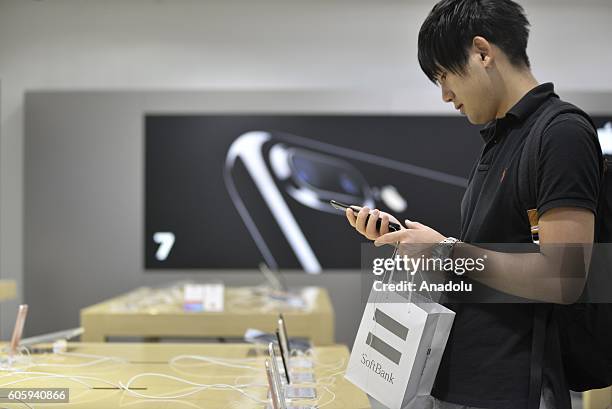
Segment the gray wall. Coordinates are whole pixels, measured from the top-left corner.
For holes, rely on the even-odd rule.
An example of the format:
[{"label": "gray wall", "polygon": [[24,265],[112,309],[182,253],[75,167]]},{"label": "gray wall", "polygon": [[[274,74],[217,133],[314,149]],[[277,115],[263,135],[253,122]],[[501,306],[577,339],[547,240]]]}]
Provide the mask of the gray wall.
[{"label": "gray wall", "polygon": [[[342,89],[362,90],[364,110],[415,113],[452,113],[452,106],[441,104],[439,90],[426,81],[415,60],[417,31],[434,0],[386,0],[370,1],[336,0],[288,1],[284,0],[236,1],[197,0],[55,0],[51,1],[5,0],[0,1],[0,76],[2,80],[0,122],[0,278],[16,278],[21,293],[23,272],[41,261],[27,259],[32,252],[24,240],[25,224],[34,222],[24,217],[26,189],[25,171],[33,165],[24,163],[24,94],[31,90],[63,90],[154,89],[322,91],[330,94],[324,105],[335,111],[351,111],[356,103],[348,94],[329,92]],[[537,79],[554,81],[564,97],[576,93],[587,109],[609,112],[612,83],[609,21],[612,15],[612,3],[608,0],[523,0],[533,27],[528,50]],[[28,285],[56,303],[52,310],[75,317],[77,308],[140,283],[142,274],[127,264],[128,243],[141,243],[127,232],[113,238],[92,236],[75,248],[106,249],[106,253],[60,253],[74,238],[61,226],[55,226],[55,234],[41,250],[50,260],[45,271],[51,283],[30,281]],[[131,175],[139,171],[131,154],[137,152],[137,123],[118,121],[145,106],[152,96],[117,98],[108,108],[118,115],[113,120],[91,114],[88,129],[95,129],[96,135],[63,150],[74,153],[77,170],[62,170],[58,144],[51,143],[48,153],[57,159],[58,174],[77,179],[91,174],[92,166],[115,177],[132,196],[118,196],[106,208],[138,218],[139,186]],[[82,183],[84,189],[76,202],[100,208],[99,197],[116,192],[107,186]],[[81,269],[79,281],[62,280],[69,257],[98,261],[89,265],[101,270]],[[0,335],[9,337],[17,303],[24,299],[21,294],[18,300],[0,305]],[[84,231],[112,230],[114,223],[102,218],[79,222]],[[115,261],[114,268],[127,281],[118,281],[102,268],[102,254]],[[246,110],[261,106],[260,98],[247,100]],[[115,161],[125,161],[122,174],[109,164]],[[183,103],[203,110],[196,97]],[[127,129],[124,135],[110,132],[118,126]],[[342,319],[342,308],[351,311],[351,304],[336,306]],[[52,190],[61,181],[49,180],[48,191]],[[98,158],[95,151],[111,154],[106,158]],[[42,146],[31,153],[42,157]],[[223,107],[224,96],[214,106]],[[42,227],[52,222],[38,219]],[[304,108],[319,108],[304,102]],[[51,157],[39,160],[51,164]],[[63,286],[67,290],[60,292],[55,286]],[[369,96],[374,89],[379,97]],[[298,102],[303,96],[294,93]]]}]

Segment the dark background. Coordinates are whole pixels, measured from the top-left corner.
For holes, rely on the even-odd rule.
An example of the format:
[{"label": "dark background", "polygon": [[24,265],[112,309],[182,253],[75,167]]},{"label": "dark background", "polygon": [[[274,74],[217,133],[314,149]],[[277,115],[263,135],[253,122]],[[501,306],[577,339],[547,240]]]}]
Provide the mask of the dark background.
[{"label": "dark background", "polygon": [[[233,140],[243,133],[255,130],[280,131],[416,165],[466,178],[482,144],[476,127],[470,125],[464,118],[439,116],[248,116],[234,115],[212,116],[148,115],[145,120],[146,170],[146,268],[256,268],[262,258],[243,222],[230,199],[223,181],[222,172],[227,150]],[[373,186],[388,183],[403,189],[407,196],[408,210],[400,217],[420,221],[451,235],[458,235],[459,205],[464,189],[378,166],[357,161],[351,161]],[[286,197],[291,209],[324,268],[360,268],[360,239],[341,216],[310,209]],[[176,241],[167,259],[159,262],[154,256],[158,246],[151,238],[156,231],[172,231],[176,236]],[[279,259],[279,268],[300,268],[285,244],[276,241],[268,244]],[[265,218],[263,208],[253,209],[254,217]]]}]

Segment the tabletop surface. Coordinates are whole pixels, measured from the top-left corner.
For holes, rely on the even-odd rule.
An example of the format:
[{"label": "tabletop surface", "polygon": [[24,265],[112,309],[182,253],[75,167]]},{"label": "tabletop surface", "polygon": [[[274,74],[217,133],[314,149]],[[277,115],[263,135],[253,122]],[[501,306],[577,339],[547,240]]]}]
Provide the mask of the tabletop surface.
[{"label": "tabletop surface", "polygon": [[[60,354],[42,353],[20,354],[9,370],[5,357],[0,383],[0,388],[24,388],[28,387],[69,388],[71,404],[59,403],[45,403],[44,407],[63,407],[96,409],[118,407],[149,408],[266,408],[267,386],[263,362],[267,356],[266,347],[246,344],[94,343],[69,343],[68,352]],[[345,379],[343,375],[348,361],[348,350],[345,346],[334,345],[312,349],[306,356],[292,358],[296,360],[311,359],[314,365],[315,384],[293,385],[297,387],[316,387],[317,399],[296,401],[290,404],[305,407],[316,405],[320,408],[371,408],[365,394]],[[25,408],[24,404],[0,403],[0,407]],[[40,403],[29,403],[33,407],[40,407]],[[297,368],[297,372],[309,370]],[[121,390],[126,385],[130,390]]]},{"label": "tabletop surface", "polygon": [[[224,291],[225,305],[222,314],[277,314],[281,312],[296,314],[308,314],[323,311],[331,308],[328,294],[326,289],[317,287],[306,287],[298,289],[290,297],[286,297],[265,287],[225,287]],[[83,313],[92,314],[149,314],[153,315],[178,314],[187,314],[191,315],[204,314],[215,314],[215,312],[209,312],[185,311],[183,307],[183,292],[181,286],[177,285],[163,288],[157,288],[142,287],[83,309]],[[288,303],[285,298],[290,298]]]},{"label": "tabletop surface", "polygon": [[85,331],[82,340],[88,342],[103,342],[111,337],[186,338],[218,338],[235,339],[243,337],[247,329],[252,328],[266,332],[274,332],[279,312],[284,314],[290,335],[310,340],[316,345],[334,345],[334,311],[327,289],[316,287],[305,287],[292,291],[290,295],[273,291],[266,287],[224,287],[224,310],[218,312],[184,310],[184,292],[180,282],[166,287],[158,288],[142,287],[128,293],[82,309],[80,314],[81,324]]}]

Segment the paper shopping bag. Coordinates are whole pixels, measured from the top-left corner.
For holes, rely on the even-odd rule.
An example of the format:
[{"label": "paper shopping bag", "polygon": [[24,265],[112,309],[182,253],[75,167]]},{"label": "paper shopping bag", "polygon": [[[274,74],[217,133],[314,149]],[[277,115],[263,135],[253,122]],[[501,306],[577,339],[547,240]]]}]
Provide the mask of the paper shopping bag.
[{"label": "paper shopping bag", "polygon": [[372,293],[362,316],[361,323],[352,349],[345,377],[354,384],[376,400],[391,409],[409,408],[419,397],[428,396],[431,392],[453,321],[456,313],[441,305],[433,302],[418,294],[412,294],[410,301],[399,295],[386,295],[385,302],[378,302]]}]

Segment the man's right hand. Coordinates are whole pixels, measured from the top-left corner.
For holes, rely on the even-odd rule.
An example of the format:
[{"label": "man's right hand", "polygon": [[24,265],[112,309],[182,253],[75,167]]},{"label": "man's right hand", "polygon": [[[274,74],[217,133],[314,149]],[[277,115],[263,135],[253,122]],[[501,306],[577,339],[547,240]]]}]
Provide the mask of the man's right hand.
[{"label": "man's right hand", "polygon": [[[399,224],[403,230],[405,228],[395,217],[385,212],[379,211],[377,208],[372,211],[367,207],[362,207],[356,216],[353,209],[347,209],[345,214],[350,224],[361,234],[370,240],[375,240],[382,235],[389,232],[389,221]],[[381,226],[379,232],[376,228],[376,223],[378,219],[381,219]],[[354,205],[353,208],[358,209]],[[368,213],[370,216],[368,219]]]}]

